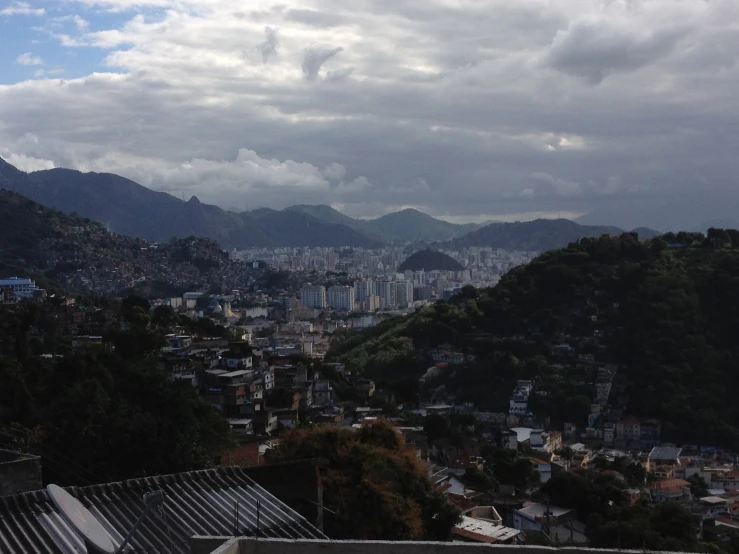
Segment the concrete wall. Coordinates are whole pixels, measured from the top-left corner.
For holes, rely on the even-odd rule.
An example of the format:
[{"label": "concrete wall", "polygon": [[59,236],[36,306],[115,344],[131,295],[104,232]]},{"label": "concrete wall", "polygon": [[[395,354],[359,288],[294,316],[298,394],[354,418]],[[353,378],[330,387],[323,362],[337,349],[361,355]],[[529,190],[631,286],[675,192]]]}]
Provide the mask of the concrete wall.
[{"label": "concrete wall", "polygon": [[257,466],[244,469],[246,474],[257,483],[301,515],[323,532],[323,489],[320,476],[319,469],[323,462],[319,460],[307,460],[296,462]]},{"label": "concrete wall", "polygon": [[31,491],[42,489],[42,477],[41,460],[39,457],[6,450],[0,449],[0,496],[11,495]]},{"label": "concrete wall", "polygon": [[191,554],[198,554],[483,554],[493,548],[496,554],[642,554],[642,551],[596,549],[588,548],[556,548],[537,546],[523,546],[478,544],[446,542],[333,541],[270,539],[255,539],[239,538],[227,540],[220,538],[220,544],[213,541],[203,542],[201,549],[199,537],[192,537],[191,542]]}]

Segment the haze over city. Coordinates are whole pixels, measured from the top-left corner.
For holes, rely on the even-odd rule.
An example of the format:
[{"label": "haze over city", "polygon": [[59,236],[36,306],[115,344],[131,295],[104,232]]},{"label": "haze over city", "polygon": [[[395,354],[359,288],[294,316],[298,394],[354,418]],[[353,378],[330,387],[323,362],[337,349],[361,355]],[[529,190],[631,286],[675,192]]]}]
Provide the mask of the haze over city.
[{"label": "haze over city", "polygon": [[88,0],[0,3],[0,156],[25,171],[57,167],[117,173],[149,187],[231,209],[279,208],[298,203],[329,204],[354,217],[374,217],[408,206],[456,222],[564,217],[591,223],[662,229],[693,228],[734,217],[738,203],[736,189],[737,68],[735,58],[739,4],[731,1],[528,1],[330,2],[224,2],[213,0]]}]

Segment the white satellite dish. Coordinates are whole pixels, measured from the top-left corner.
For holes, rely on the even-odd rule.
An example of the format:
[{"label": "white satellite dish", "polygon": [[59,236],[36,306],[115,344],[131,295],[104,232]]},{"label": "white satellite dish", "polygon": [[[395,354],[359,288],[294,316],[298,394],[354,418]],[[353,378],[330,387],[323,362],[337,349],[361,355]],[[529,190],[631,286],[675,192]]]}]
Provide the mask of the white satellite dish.
[{"label": "white satellite dish", "polygon": [[46,489],[52,501],[68,524],[91,545],[104,554],[115,554],[117,548],[113,540],[94,515],[75,498],[59,486],[50,483]]}]

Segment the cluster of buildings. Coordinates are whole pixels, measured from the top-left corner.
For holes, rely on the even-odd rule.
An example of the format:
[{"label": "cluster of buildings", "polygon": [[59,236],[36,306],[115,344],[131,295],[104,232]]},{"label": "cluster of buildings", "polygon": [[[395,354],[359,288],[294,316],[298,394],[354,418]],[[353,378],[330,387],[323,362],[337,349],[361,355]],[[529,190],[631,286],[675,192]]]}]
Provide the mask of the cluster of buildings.
[{"label": "cluster of buildings", "polygon": [[[310,247],[254,248],[231,252],[231,258],[239,260],[262,260],[273,268],[294,272],[327,271],[346,273],[351,279],[392,279],[403,261],[418,248],[411,246],[390,246],[379,249]],[[460,287],[469,284],[476,287],[493,286],[501,276],[514,267],[527,263],[536,253],[532,252],[497,250],[484,247],[471,247],[458,250],[441,250],[462,264],[464,270],[457,272],[446,272],[437,288],[442,292],[446,288]],[[410,278],[414,285],[432,285],[435,278],[420,283],[417,279]],[[374,296],[369,293],[360,296],[355,289],[355,298],[360,301],[363,296]],[[383,294],[373,294],[382,298]]]},{"label": "cluster of buildings", "polygon": [[116,296],[128,289],[148,283],[155,283],[173,288],[188,289],[194,287],[225,290],[244,288],[255,281],[253,268],[249,264],[232,262],[216,243],[202,239],[181,239],[165,243],[158,243],[108,232],[101,226],[94,224],[76,229],[72,235],[40,240],[38,247],[39,256],[45,269],[53,271],[55,280],[68,289],[106,296]]},{"label": "cluster of buildings", "polygon": [[[233,431],[241,437],[270,437],[280,428],[293,428],[301,418],[349,426],[355,423],[354,412],[347,412],[336,400],[333,385],[307,366],[302,352],[294,349],[255,346],[258,341],[236,343],[216,338],[196,338],[185,335],[169,334],[167,346],[160,353],[158,367],[174,380],[184,380],[200,391],[203,399],[221,412],[229,421]],[[375,382],[346,375],[346,381],[353,387],[357,398],[368,400],[375,394]],[[343,367],[337,364],[334,369],[343,373]]]},{"label": "cluster of buildings", "polygon": [[533,382],[530,380],[518,380],[515,388],[509,402],[509,415],[520,416],[525,416],[528,412],[528,401],[533,388]]}]

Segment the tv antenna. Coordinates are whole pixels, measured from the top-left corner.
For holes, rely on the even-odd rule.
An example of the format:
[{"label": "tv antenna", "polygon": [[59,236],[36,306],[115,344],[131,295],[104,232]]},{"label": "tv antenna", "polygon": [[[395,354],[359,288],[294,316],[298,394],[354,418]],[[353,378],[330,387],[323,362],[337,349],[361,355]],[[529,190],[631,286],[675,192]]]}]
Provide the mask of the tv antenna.
[{"label": "tv antenna", "polygon": [[148,513],[153,509],[162,505],[165,496],[161,490],[152,491],[144,494],[145,509],[139,517],[131,530],[119,546],[116,546],[114,540],[97,519],[81,502],[59,486],[50,483],[46,489],[53,503],[57,508],[66,522],[83,539],[79,544],[73,545],[73,549],[80,554],[87,554],[87,550],[84,545],[88,544],[101,554],[118,554],[122,553],[132,537],[139,527]]}]

